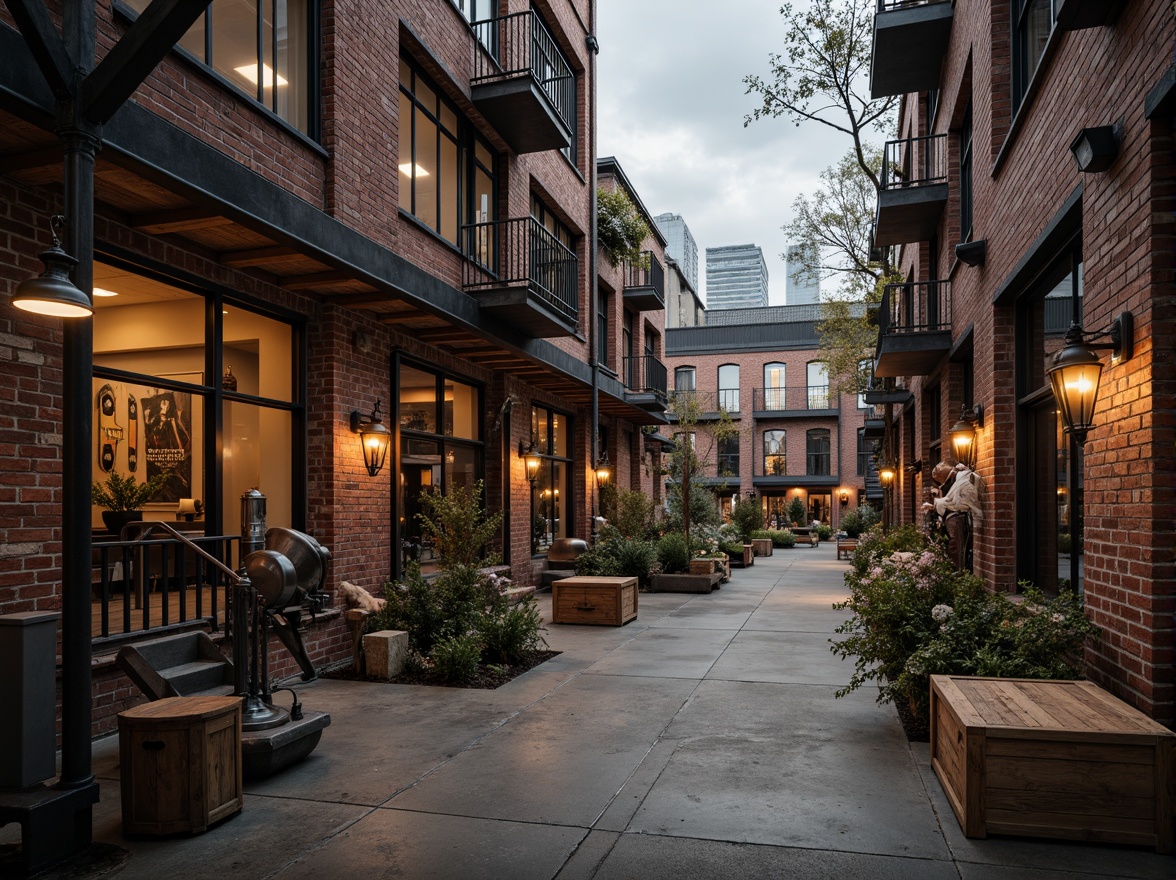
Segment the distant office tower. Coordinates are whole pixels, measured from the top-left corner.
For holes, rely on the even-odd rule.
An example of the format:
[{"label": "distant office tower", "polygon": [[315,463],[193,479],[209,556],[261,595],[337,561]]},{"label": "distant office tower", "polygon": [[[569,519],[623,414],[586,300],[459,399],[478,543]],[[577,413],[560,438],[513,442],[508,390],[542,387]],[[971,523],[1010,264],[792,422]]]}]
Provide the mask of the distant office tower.
[{"label": "distant office tower", "polygon": [[698,251],[697,244],[683,218],[679,215],[667,212],[654,217],[654,222],[667,241],[666,254],[677,262],[684,275],[694,290],[698,290]]},{"label": "distant office tower", "polygon": [[752,244],[706,248],[706,303],[708,310],[764,306],[768,305],[768,272],[761,248]]},{"label": "distant office tower", "polygon": [[797,246],[789,246],[787,250],[786,305],[810,305],[819,303],[819,283],[817,279],[802,272],[801,249]]}]

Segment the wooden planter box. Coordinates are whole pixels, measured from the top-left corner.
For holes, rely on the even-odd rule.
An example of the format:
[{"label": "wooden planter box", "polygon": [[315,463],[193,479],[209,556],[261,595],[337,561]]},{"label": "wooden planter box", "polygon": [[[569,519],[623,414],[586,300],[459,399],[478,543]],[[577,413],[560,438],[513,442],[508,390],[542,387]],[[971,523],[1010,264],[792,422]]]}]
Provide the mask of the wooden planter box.
[{"label": "wooden planter box", "polygon": [[756,556],[772,556],[773,552],[773,547],[771,539],[753,539],[751,541],[753,547],[753,551]]},{"label": "wooden planter box", "polygon": [[575,576],[555,581],[552,585],[552,623],[557,624],[586,624],[620,626],[636,618],[638,613],[638,582],[636,577],[607,577]]},{"label": "wooden planter box", "polygon": [[709,575],[721,570],[723,561],[715,558],[697,558],[690,561],[690,574],[695,575]]},{"label": "wooden planter box", "polygon": [[718,572],[699,574],[656,574],[651,577],[651,588],[653,592],[694,593],[710,593],[712,589],[718,588],[723,576]]},{"label": "wooden planter box", "polygon": [[243,809],[241,750],[241,697],[198,696],[165,698],[124,711],[118,715],[123,823],[126,834],[162,834],[203,831],[211,824]]},{"label": "wooden planter box", "polygon": [[1052,681],[932,676],[930,730],[931,763],[967,838],[982,838],[995,833],[1154,846],[1160,853],[1173,851],[1173,803],[1176,797],[1173,757],[1176,734],[1089,682]]},{"label": "wooden planter box", "polygon": [[754,554],[752,544],[744,544],[742,557],[736,556],[730,556],[729,561],[731,566],[736,567],[751,567],[754,563]]}]

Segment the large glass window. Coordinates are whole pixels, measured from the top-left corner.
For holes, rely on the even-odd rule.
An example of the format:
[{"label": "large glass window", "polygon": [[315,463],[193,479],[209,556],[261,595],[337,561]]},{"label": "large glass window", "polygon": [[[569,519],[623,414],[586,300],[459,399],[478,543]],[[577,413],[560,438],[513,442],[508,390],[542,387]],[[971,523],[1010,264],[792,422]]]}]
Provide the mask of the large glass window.
[{"label": "large glass window", "polygon": [[740,408],[739,393],[739,366],[735,364],[725,364],[718,367],[718,407],[731,413],[738,413]]},{"label": "large glass window", "polygon": [[764,410],[786,410],[785,390],[786,384],[786,369],[785,364],[777,362],[764,364]]},{"label": "large glass window", "polygon": [[864,428],[858,428],[857,433],[857,451],[856,472],[858,476],[866,477],[869,473],[871,460],[876,452],[878,444],[876,440],[868,439]]},{"label": "large glass window", "polygon": [[830,475],[830,431],[826,429],[812,429],[807,432],[806,439],[806,474],[811,475],[825,476]]},{"label": "large glass window", "polygon": [[717,455],[718,477],[738,477],[740,465],[740,445],[739,436],[727,436],[719,438],[717,446]]},{"label": "large glass window", "polygon": [[425,367],[402,362],[398,364],[396,379],[397,396],[395,417],[400,425],[399,493],[397,517],[400,533],[402,563],[416,560],[425,571],[435,568],[439,560],[434,549],[421,533],[420,516],[424,511],[420,496],[427,492],[445,493],[455,488],[472,489],[476,481],[483,477],[481,430],[481,392],[478,387]]},{"label": "large glass window", "polygon": [[674,383],[675,391],[680,392],[692,392],[696,390],[696,371],[694,367],[688,366],[675,368]]},{"label": "large glass window", "polygon": [[1014,111],[1021,103],[1047,44],[1056,16],[1055,4],[1058,0],[1012,0],[1014,72],[1013,81],[1013,99]]},{"label": "large glass window", "polygon": [[[313,136],[312,123],[318,90],[317,71],[314,64],[318,7],[316,0],[215,0],[178,43],[181,48],[298,130]],[[138,14],[146,9],[151,0],[121,0]]]},{"label": "large glass window", "polygon": [[972,115],[972,108],[970,103],[965,111],[960,131],[959,189],[960,193],[960,241],[965,242],[971,241],[972,233],[973,192],[972,159],[973,136]]},{"label": "large glass window", "polygon": [[[158,477],[158,487],[143,511],[147,519],[175,520],[178,513],[200,502],[199,530],[211,521],[219,534],[240,535],[240,495],[255,487],[266,495],[267,526],[301,527],[295,504],[294,472],[302,404],[294,385],[296,329],[290,322],[252,311],[210,294],[195,293],[131,270],[98,261],[95,265],[94,364],[94,474],[101,481],[114,472],[144,482]],[[208,458],[208,438],[221,436],[223,450],[218,461]],[[209,310],[220,314],[219,335],[207,333]],[[219,361],[224,375],[210,376],[207,370]],[[214,496],[217,468],[220,472],[220,498]],[[93,525],[100,527],[100,509],[93,508]]]},{"label": "large glass window", "polygon": [[1083,585],[1083,473],[1082,446],[1063,432],[1063,425],[1045,372],[1053,356],[1064,344],[1064,334],[1072,320],[1082,321],[1082,262],[1077,240],[1018,300],[1017,357],[1018,430],[1017,471],[1017,522],[1028,524],[1017,532],[1017,578],[1029,581],[1050,595],[1066,584],[1081,592]]},{"label": "large glass window", "polygon": [[488,226],[496,217],[496,164],[494,152],[430,81],[408,59],[400,58],[399,127],[398,133],[399,207],[455,245],[460,244],[459,229],[464,226],[472,227],[465,245],[467,255],[484,265],[492,265],[494,253],[493,228]]},{"label": "large glass window", "polygon": [[807,401],[808,409],[829,409],[829,388],[827,363],[819,361],[807,363]]},{"label": "large glass window", "polygon": [[541,459],[539,474],[531,485],[531,544],[533,553],[543,553],[555,539],[572,536],[570,484],[570,477],[572,465],[571,418],[564,413],[533,405],[531,431],[533,444]]},{"label": "large glass window", "polygon": [[787,474],[786,447],[786,432],[782,430],[764,431],[763,440],[764,467],[763,476],[782,476]]}]

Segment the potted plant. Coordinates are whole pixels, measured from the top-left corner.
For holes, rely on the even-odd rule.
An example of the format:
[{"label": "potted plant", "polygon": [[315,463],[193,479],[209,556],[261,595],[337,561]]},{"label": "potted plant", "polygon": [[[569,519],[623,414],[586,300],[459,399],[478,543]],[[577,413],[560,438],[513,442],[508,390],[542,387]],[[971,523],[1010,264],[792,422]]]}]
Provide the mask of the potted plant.
[{"label": "potted plant", "polygon": [[141,507],[153,497],[162,483],[162,477],[156,476],[141,484],[137,483],[134,476],[122,476],[116,471],[111,473],[104,482],[93,482],[91,492],[92,504],[102,507],[102,520],[108,531],[118,534],[127,523],[141,521],[143,517]]}]

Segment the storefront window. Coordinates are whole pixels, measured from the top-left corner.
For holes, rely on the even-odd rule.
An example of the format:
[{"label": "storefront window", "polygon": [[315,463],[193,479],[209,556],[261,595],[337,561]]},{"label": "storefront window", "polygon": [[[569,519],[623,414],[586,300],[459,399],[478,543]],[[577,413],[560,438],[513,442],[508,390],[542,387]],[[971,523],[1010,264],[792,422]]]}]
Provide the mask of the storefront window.
[{"label": "storefront window", "polygon": [[535,405],[532,409],[532,440],[541,458],[540,470],[531,490],[531,544],[533,553],[543,553],[554,539],[573,535],[570,515],[570,473],[571,469],[570,416]]},{"label": "storefront window", "polygon": [[[295,329],[290,323],[243,308],[212,294],[200,294],[127,269],[100,262],[95,264],[94,361],[94,475],[98,481],[114,471],[142,482],[158,477],[160,484],[144,511],[146,519],[174,520],[179,511],[200,501],[203,513],[192,521],[227,535],[240,534],[240,495],[254,487],[266,495],[267,526],[301,527],[295,508],[294,473],[301,402],[295,396]],[[220,337],[205,337],[210,309],[221,315]],[[210,437],[223,439],[219,460],[206,457]],[[221,497],[212,497],[216,469],[220,470]],[[219,360],[223,374],[210,377],[207,370]],[[93,508],[93,525],[101,528],[100,508]],[[219,413],[215,405],[217,390],[222,400]]]}]

